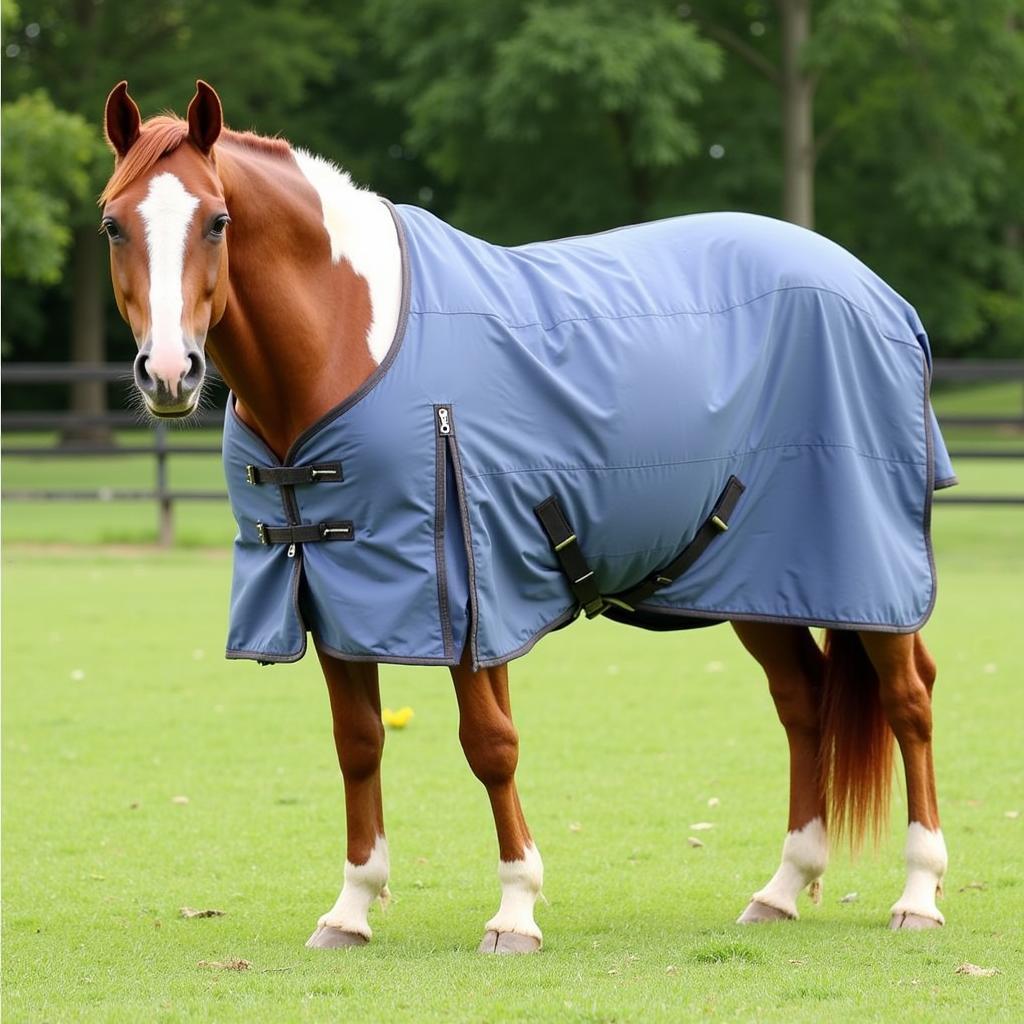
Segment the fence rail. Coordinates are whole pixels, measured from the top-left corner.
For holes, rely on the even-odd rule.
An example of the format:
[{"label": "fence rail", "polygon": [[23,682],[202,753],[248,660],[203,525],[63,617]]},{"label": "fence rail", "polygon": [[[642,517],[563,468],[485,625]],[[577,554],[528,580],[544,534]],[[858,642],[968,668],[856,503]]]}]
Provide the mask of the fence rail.
[{"label": "fence rail", "polygon": [[[78,457],[154,457],[155,487],[147,489],[99,487],[88,489],[4,489],[3,499],[13,501],[154,501],[158,511],[158,535],[161,545],[173,544],[175,502],[225,500],[225,490],[172,489],[168,482],[168,460],[173,456],[220,456],[220,444],[169,444],[169,428],[163,420],[144,425],[137,413],[115,409],[99,415],[60,411],[4,412],[0,418],[3,436],[44,430],[69,431],[82,428],[147,427],[153,440],[145,444],[118,444],[68,440],[47,446],[3,443],[2,456],[39,459]],[[1024,432],[1024,360],[1001,360],[978,362],[934,360],[933,381],[1018,380],[1022,386],[1021,412],[1013,416],[967,415],[954,414],[941,417],[942,426],[997,427]],[[68,384],[79,381],[129,382],[131,377],[123,364],[5,363],[1,375],[5,385]],[[1024,505],[1024,494],[963,496],[939,494],[935,505]],[[956,448],[949,451],[953,460],[1024,460],[1024,449]],[[191,422],[201,426],[220,426],[224,413],[211,409]]]}]

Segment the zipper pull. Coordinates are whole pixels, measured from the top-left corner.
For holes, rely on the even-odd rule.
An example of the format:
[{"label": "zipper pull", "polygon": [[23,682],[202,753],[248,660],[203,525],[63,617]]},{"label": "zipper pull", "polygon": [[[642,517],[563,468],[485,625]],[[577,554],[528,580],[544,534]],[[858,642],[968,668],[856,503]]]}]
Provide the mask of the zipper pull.
[{"label": "zipper pull", "polygon": [[295,557],[296,551],[296,544],[297,543],[293,542],[289,544],[287,551],[287,557],[291,559]]},{"label": "zipper pull", "polygon": [[452,434],[451,412],[449,408],[445,406],[438,406],[436,409],[438,428],[438,434],[445,436]]}]

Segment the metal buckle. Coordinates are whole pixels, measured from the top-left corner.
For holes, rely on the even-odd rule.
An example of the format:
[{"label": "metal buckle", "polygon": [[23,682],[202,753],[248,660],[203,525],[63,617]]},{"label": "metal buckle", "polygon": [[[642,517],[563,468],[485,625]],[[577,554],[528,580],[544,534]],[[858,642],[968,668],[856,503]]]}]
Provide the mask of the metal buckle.
[{"label": "metal buckle", "polygon": [[559,552],[571,544],[577,541],[577,537],[574,532],[567,538],[553,547],[555,552]]},{"label": "metal buckle", "polygon": [[256,485],[255,470],[255,466],[249,463],[246,467],[246,480],[251,485]]},{"label": "metal buckle", "polygon": [[671,578],[659,575],[655,577],[655,581],[658,585],[662,587],[670,585],[670,584],[675,581]]},{"label": "metal buckle", "polygon": [[577,585],[591,578],[594,574],[593,569],[579,578],[573,581],[574,585]]},{"label": "metal buckle", "polygon": [[323,469],[311,468],[310,473],[311,479],[314,480],[319,476],[336,477],[338,472],[337,469],[332,468],[328,469]]},{"label": "metal buckle", "polygon": [[269,544],[263,522],[257,522],[256,527],[257,533],[260,543],[265,545]]},{"label": "metal buckle", "polygon": [[724,532],[728,530],[728,526],[725,521],[721,519],[718,515],[713,515],[711,518],[711,522],[719,531]]},{"label": "metal buckle", "polygon": [[323,526],[321,529],[321,536],[326,538],[331,534],[341,534],[346,536],[351,533],[351,528],[347,526],[341,527],[331,527]]}]

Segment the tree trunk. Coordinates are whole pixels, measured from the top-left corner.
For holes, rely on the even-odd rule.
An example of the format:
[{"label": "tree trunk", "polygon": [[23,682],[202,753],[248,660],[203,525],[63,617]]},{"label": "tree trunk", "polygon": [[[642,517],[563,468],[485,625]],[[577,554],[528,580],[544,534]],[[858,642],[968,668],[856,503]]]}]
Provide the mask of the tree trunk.
[{"label": "tree trunk", "polygon": [[802,50],[810,35],[811,17],[811,0],[778,0],[781,19],[781,90],[783,133],[783,217],[791,222],[810,228],[814,227],[814,172],[815,166],[813,116],[814,78],[801,67]]},{"label": "tree trunk", "polygon": [[[106,249],[93,227],[82,226],[75,229],[72,256],[72,282],[73,286],[71,355],[73,363],[101,363],[105,361],[105,314],[103,270],[106,258]],[[95,417],[107,412],[107,384],[102,381],[77,381],[72,384],[71,412]],[[64,432],[63,441],[112,442],[112,433],[105,424],[70,425]]]}]

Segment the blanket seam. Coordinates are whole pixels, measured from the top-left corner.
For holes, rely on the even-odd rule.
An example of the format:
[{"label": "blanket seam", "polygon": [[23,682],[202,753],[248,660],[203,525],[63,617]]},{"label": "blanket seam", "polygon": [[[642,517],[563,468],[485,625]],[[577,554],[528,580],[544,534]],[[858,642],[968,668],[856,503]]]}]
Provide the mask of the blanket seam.
[{"label": "blanket seam", "polygon": [[862,451],[854,446],[840,443],[784,443],[755,448],[712,457],[671,461],[611,466],[580,466],[554,465],[483,471],[466,475],[473,479],[522,473],[559,472],[612,472],[664,468],[675,466],[716,462],[738,459],[768,451],[790,448],[831,449],[849,450],[862,457],[894,465],[926,466],[924,461],[895,459]]},{"label": "blanket seam", "polygon": [[[545,331],[550,331],[564,324],[600,320],[614,321],[647,318],[671,318],[681,316],[715,316],[732,311],[777,294],[793,291],[813,291],[834,296],[871,319],[877,328],[878,322],[876,315],[842,293],[815,285],[795,285],[770,290],[747,300],[716,309],[700,310],[655,311],[619,314],[605,314],[597,313],[586,316],[566,317],[548,324],[539,320],[513,324],[495,312],[468,310],[410,309],[409,315],[430,316],[479,316],[497,320],[509,329],[515,330],[538,327]],[[910,341],[886,335],[879,327],[880,335],[887,340],[913,348],[920,348],[920,343],[917,339]]]}]

